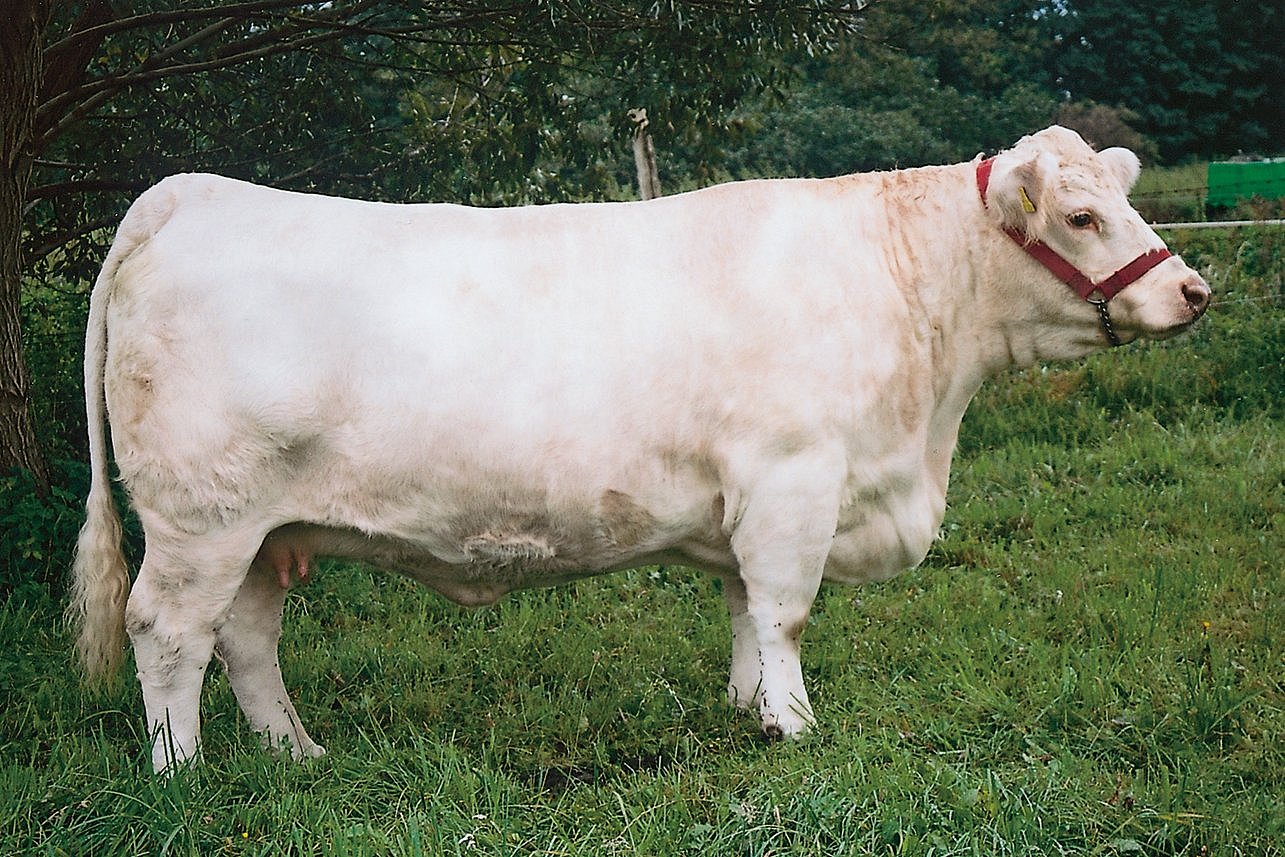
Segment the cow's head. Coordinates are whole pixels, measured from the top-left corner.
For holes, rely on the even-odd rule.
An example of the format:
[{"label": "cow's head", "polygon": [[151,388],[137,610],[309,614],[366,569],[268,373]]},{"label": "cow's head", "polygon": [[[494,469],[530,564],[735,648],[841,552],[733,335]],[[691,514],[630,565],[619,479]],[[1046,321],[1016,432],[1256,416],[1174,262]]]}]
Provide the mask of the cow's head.
[{"label": "cow's head", "polygon": [[1129,150],[1115,147],[1097,153],[1074,132],[1055,126],[1022,139],[1015,147],[977,166],[978,187],[992,222],[1026,250],[1023,282],[1032,290],[1038,320],[1049,324],[1048,340],[1040,350],[1046,356],[1074,356],[1104,345],[1125,343],[1141,337],[1161,340],[1186,329],[1204,313],[1212,296],[1206,282],[1178,257],[1169,254],[1163,242],[1127,201],[1127,194],[1140,173],[1139,159]]}]

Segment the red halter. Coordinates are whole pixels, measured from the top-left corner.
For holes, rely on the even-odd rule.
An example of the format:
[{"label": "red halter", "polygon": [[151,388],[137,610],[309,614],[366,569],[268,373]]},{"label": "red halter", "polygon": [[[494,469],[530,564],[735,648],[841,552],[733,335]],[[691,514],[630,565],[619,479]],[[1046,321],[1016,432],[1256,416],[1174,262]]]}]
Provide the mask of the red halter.
[{"label": "red halter", "polygon": [[[1106,304],[1114,296],[1172,255],[1167,248],[1159,248],[1145,252],[1097,284],[1053,249],[1038,239],[1029,237],[1014,227],[1006,226],[1004,232],[1026,252],[1061,281],[1066,284],[1080,297],[1096,307],[1107,339],[1114,346],[1122,344],[1112,327]],[[986,206],[986,195],[994,158],[979,161],[976,171],[976,181],[983,206]],[[1096,289],[1103,297],[1098,299],[1090,297]]]}]

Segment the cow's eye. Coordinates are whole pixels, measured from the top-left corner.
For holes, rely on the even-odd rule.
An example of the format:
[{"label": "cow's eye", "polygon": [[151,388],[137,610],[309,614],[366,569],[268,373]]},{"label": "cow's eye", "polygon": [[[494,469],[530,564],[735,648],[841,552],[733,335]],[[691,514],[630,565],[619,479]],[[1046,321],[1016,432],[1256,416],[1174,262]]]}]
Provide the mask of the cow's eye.
[{"label": "cow's eye", "polygon": [[1085,229],[1094,225],[1095,220],[1092,214],[1086,211],[1081,211],[1073,214],[1068,217],[1068,221],[1070,225],[1078,229]]}]

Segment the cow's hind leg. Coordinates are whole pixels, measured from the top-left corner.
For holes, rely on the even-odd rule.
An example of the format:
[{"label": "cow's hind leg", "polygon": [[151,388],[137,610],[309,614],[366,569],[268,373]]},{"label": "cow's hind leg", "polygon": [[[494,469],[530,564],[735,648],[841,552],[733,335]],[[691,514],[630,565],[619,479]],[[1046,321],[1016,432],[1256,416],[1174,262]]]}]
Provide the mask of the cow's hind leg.
[{"label": "cow's hind leg", "polygon": [[256,545],[235,544],[238,540],[209,537],[161,540],[149,532],[147,550],[126,607],[126,628],[132,641],[152,745],[153,768],[159,772],[197,757],[200,727],[199,704],[204,675],[216,642],[216,629],[222,623],[252,559]]},{"label": "cow's hind leg", "polygon": [[284,742],[294,759],[324,755],[324,749],[310,738],[302,724],[284,686],[279,665],[278,650],[285,590],[280,584],[276,570],[267,559],[261,558],[253,563],[234,600],[226,619],[218,630],[216,652],[223,664],[236,697],[252,729],[261,734],[265,746],[278,749]]}]

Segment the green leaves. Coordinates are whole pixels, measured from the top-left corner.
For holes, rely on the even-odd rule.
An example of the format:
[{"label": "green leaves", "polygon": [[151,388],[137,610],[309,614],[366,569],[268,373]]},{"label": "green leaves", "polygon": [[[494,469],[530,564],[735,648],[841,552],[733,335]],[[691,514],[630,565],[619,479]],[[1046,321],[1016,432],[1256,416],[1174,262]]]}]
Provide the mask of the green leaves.
[{"label": "green leaves", "polygon": [[863,20],[860,33],[827,55],[800,59],[791,90],[783,97],[753,101],[740,115],[757,130],[750,140],[730,151],[729,165],[734,175],[826,175],[965,160],[984,149],[996,149],[1049,122],[1058,101],[1038,65],[1053,37],[1021,10],[1031,4],[999,0],[968,4],[923,0],[874,6]]},{"label": "green leaves", "polygon": [[1159,144],[1161,156],[1170,161],[1194,154],[1234,154],[1241,151],[1272,150],[1285,134],[1281,111],[1275,108],[1285,95],[1279,33],[1284,22],[1279,4],[1244,4],[1229,0],[1200,4],[1132,0],[1108,4],[1068,0],[1062,21],[1063,33],[1055,58],[1061,81],[1072,97],[1128,107],[1142,116],[1141,130]]}]

